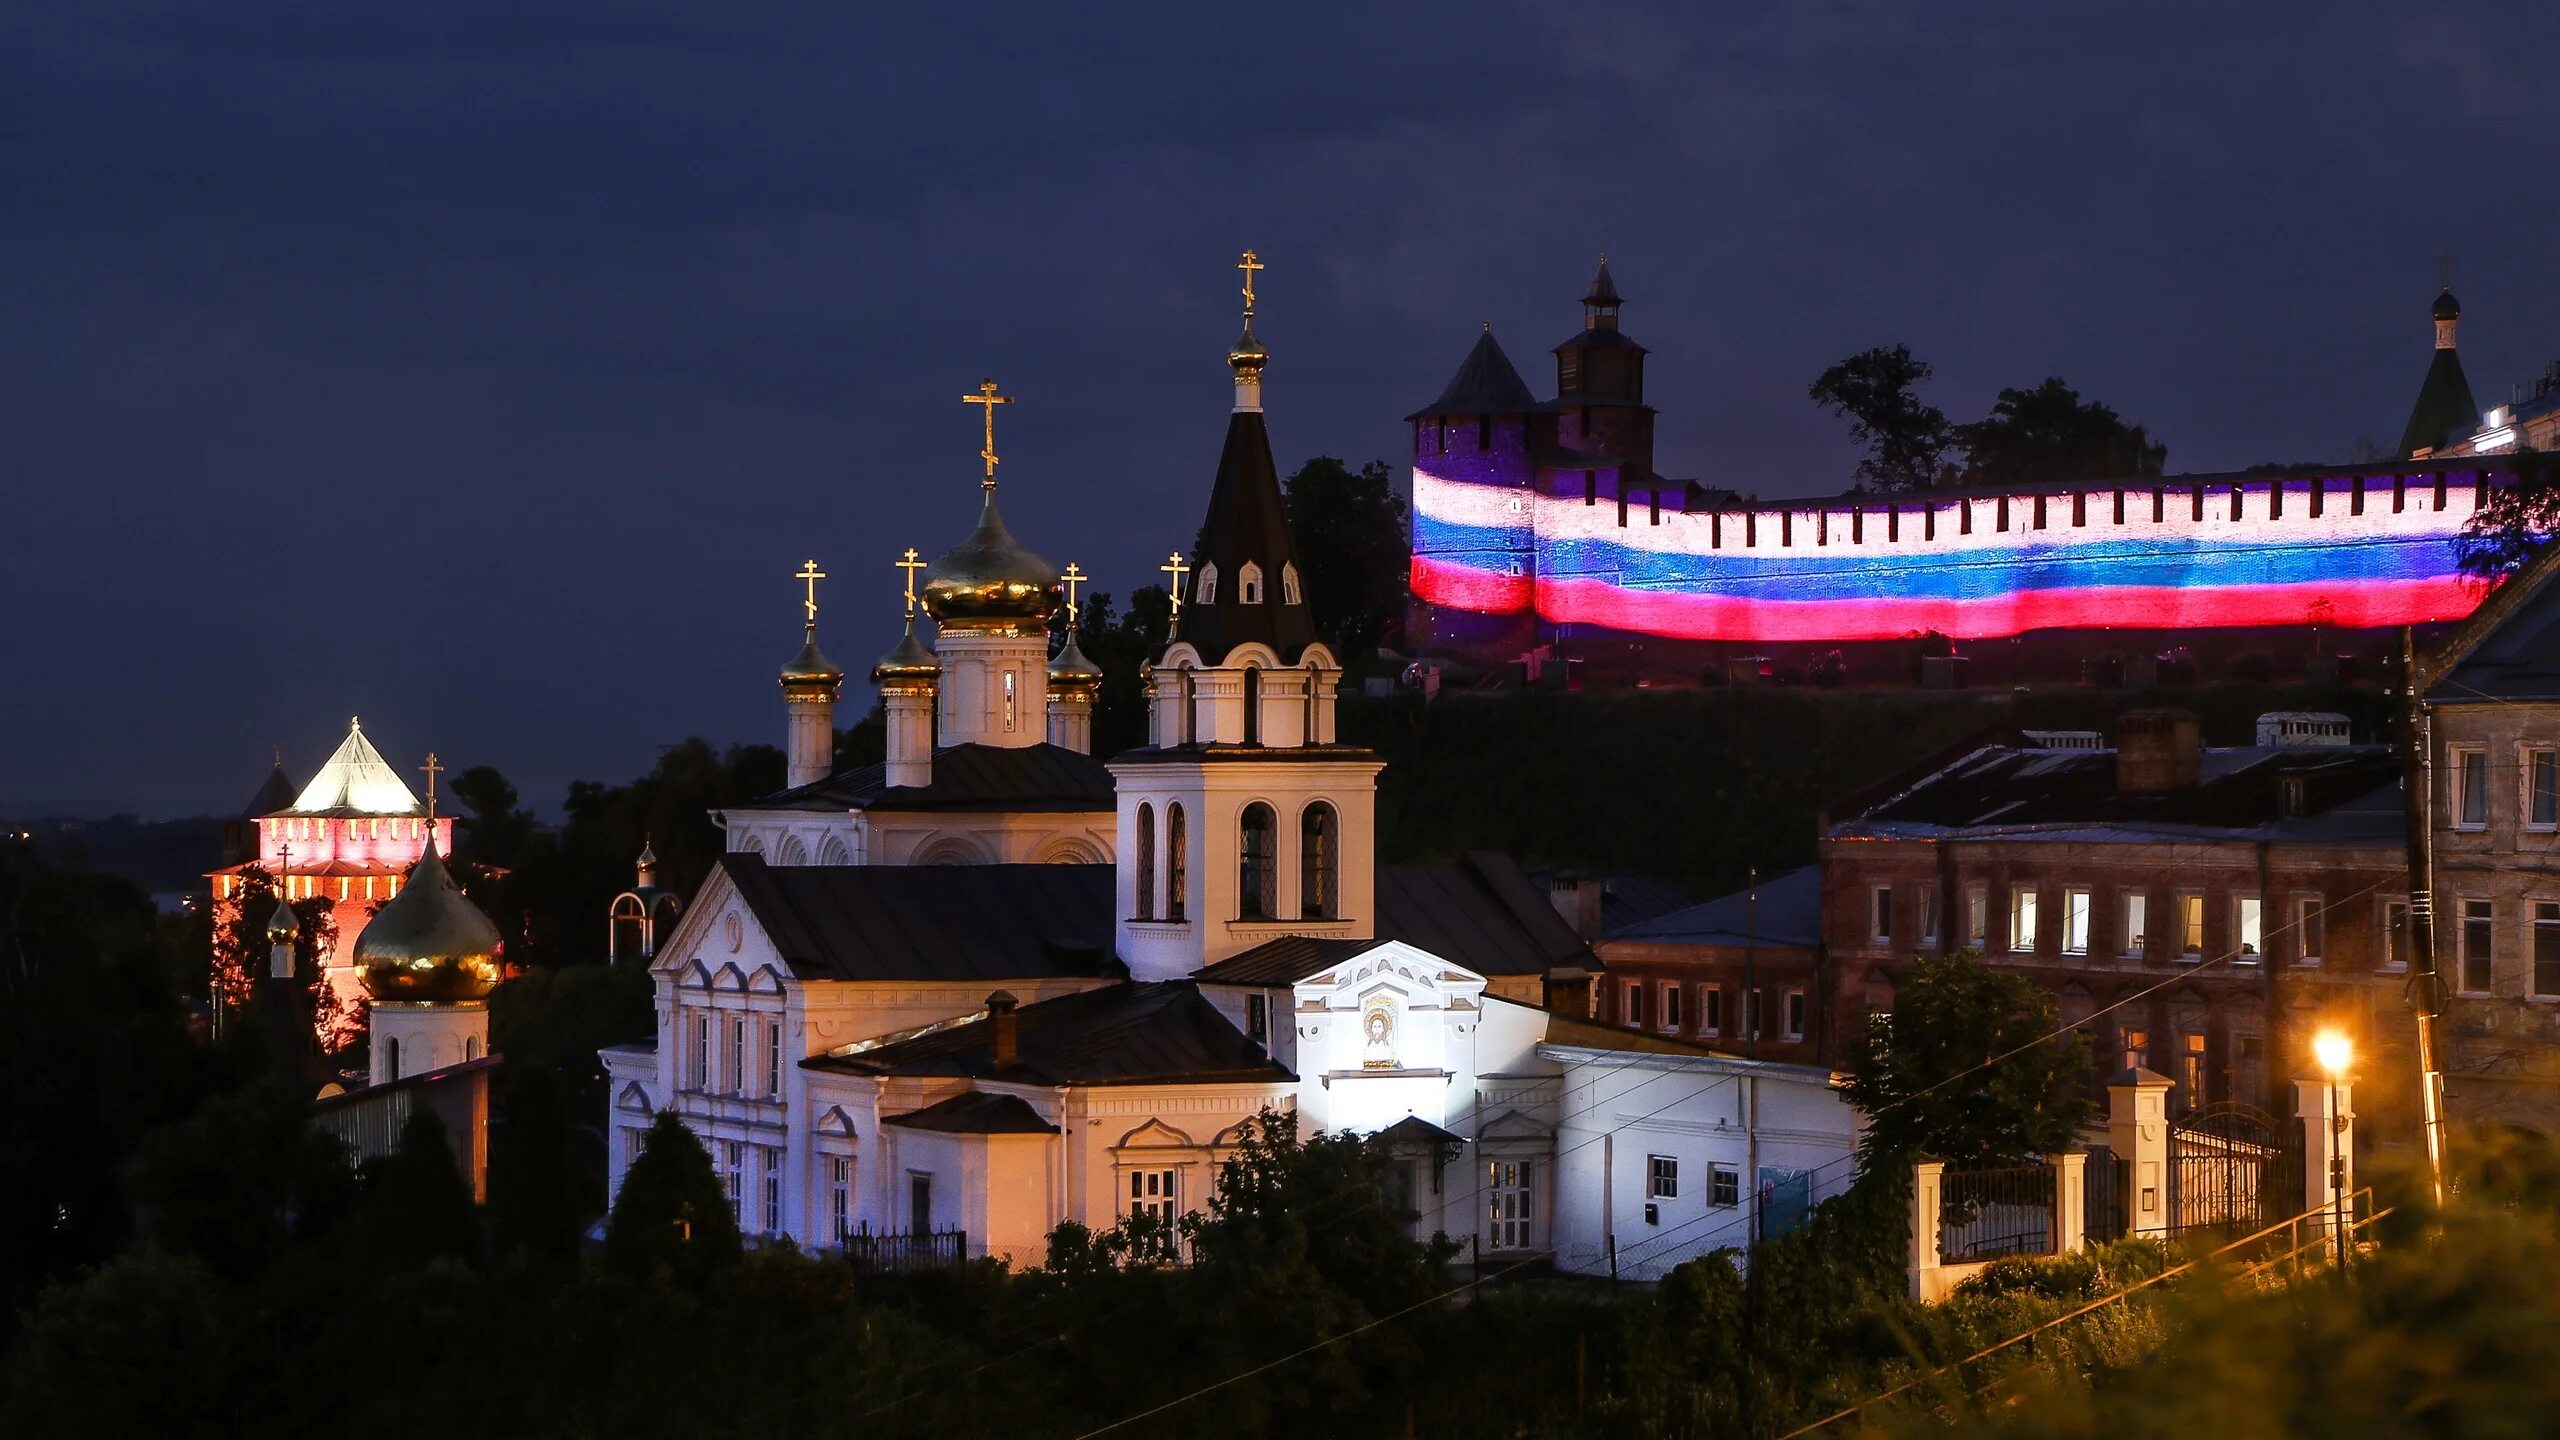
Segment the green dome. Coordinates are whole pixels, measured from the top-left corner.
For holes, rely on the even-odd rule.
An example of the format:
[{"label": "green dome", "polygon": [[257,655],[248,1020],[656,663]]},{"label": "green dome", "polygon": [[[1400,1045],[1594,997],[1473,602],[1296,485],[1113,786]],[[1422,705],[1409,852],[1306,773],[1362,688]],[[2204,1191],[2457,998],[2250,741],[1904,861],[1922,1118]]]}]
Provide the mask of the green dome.
[{"label": "green dome", "polygon": [[353,960],[360,981],[373,1000],[432,1003],[484,1000],[498,983],[501,936],[495,925],[461,893],[430,839],[401,892],[375,914],[354,943]]}]

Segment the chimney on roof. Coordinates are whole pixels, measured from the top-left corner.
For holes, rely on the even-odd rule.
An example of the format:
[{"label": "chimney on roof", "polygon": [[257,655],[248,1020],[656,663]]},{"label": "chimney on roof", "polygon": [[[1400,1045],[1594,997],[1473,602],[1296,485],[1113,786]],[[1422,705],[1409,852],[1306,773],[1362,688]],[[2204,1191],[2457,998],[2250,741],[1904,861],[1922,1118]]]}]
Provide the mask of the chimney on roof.
[{"label": "chimney on roof", "polygon": [[2129,711],[2119,718],[2116,751],[2118,789],[2125,793],[2157,793],[2193,787],[2199,779],[2201,762],[2200,722],[2193,712],[2171,709]]},{"label": "chimney on roof", "polygon": [[1598,939],[1602,932],[1606,883],[1599,877],[1564,872],[1556,875],[1550,882],[1548,890],[1550,900],[1579,936],[1586,940]]},{"label": "chimney on roof", "polygon": [[1009,991],[999,990],[989,995],[985,1003],[992,1029],[992,1057],[994,1066],[999,1069],[1016,1065],[1019,1059],[1017,999]]}]

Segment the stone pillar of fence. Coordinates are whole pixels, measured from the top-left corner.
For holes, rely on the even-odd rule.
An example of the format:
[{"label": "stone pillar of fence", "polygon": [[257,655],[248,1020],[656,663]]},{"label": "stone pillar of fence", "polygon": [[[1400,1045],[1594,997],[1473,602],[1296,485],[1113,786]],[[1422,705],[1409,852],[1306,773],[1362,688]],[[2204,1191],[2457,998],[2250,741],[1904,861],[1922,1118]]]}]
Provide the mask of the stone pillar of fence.
[{"label": "stone pillar of fence", "polygon": [[2087,1231],[2086,1153],[2074,1150],[2047,1158],[2054,1180],[2053,1225],[2053,1251],[2056,1255],[2075,1253],[2085,1248]]},{"label": "stone pillar of fence", "polygon": [[2331,1083],[2324,1079],[2297,1079],[2297,1113],[2304,1127],[2303,1192],[2298,1210],[2304,1213],[2319,1211],[2318,1233],[2331,1234],[2334,1220],[2332,1158],[2343,1163],[2343,1180],[2337,1183],[2347,1197],[2352,1197],[2356,1188],[2354,1171],[2352,1085],[2341,1083],[2334,1087],[2337,1109],[2331,1114]]},{"label": "stone pillar of fence", "polygon": [[2165,1236],[2170,1228],[2168,1157],[2168,1129],[2164,1100],[2173,1082],[2166,1076],[2138,1067],[2122,1072],[2109,1086],[2109,1147],[2116,1158],[2126,1164],[2124,1205],[2128,1236]]},{"label": "stone pillar of fence", "polygon": [[1925,1159],[1914,1165],[1910,1221],[1910,1294],[1916,1300],[1928,1299],[1926,1279],[1941,1266],[1940,1229],[1945,1162],[1933,1159]]}]

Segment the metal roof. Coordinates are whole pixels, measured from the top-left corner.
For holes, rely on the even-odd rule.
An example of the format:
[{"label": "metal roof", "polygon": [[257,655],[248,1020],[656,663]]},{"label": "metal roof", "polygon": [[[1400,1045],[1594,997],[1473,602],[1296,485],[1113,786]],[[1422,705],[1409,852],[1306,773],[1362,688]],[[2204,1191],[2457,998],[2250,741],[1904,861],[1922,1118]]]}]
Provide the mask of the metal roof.
[{"label": "metal roof", "polygon": [[1480,975],[1543,975],[1560,966],[1598,966],[1593,953],[1545,895],[1507,855],[1477,851],[1452,864],[1384,866],[1378,868],[1376,939],[1338,939],[1302,936],[1280,936],[1204,968],[1196,978],[1207,983],[1270,986],[1289,986],[1387,942],[1403,942]]},{"label": "metal roof", "polygon": [[[1271,647],[1283,664],[1292,664],[1317,637],[1308,598],[1306,570],[1294,565],[1295,546],[1262,412],[1240,410],[1233,412],[1192,566],[1190,589],[1180,610],[1173,640],[1191,644],[1209,665],[1218,665],[1240,644],[1257,643]],[[1248,604],[1240,578],[1247,563],[1260,567],[1261,592]],[[1217,575],[1215,592],[1205,603],[1197,596],[1202,578],[1213,565]],[[1294,568],[1299,578],[1295,599],[1289,595],[1283,574]]]},{"label": "metal roof", "polygon": [[1411,422],[1427,418],[1531,413],[1545,408],[1487,328],[1478,338],[1438,398],[1432,404],[1405,417]]},{"label": "metal roof", "polygon": [[389,765],[362,732],[359,722],[351,721],[348,735],[285,813],[301,815],[396,816],[423,814],[423,807],[397,771]]},{"label": "metal roof", "polygon": [[984,1016],[855,1053],[822,1055],[802,1062],[808,1068],[872,1075],[985,1078],[1036,1084],[1232,1083],[1291,1080],[1295,1077],[1246,1037],[1189,982],[1135,982],[1108,986],[1023,1006],[1015,1011],[1016,1060],[999,1066],[993,1054],[994,1023]]},{"label": "metal roof", "polygon": [[962,1134],[1059,1134],[1059,1127],[1046,1121],[1022,1097],[969,1090],[914,1111],[883,1117],[882,1123],[912,1129]]},{"label": "metal roof", "polygon": [[[2196,784],[2162,792],[2126,792],[2117,785],[2116,751],[2054,750],[1986,744],[1828,831],[1842,838],[2027,838],[2102,841],[2187,840],[2396,845],[2403,832],[2396,792],[2400,763],[2387,745],[2206,748]],[[2291,786],[2299,785],[2299,808],[2286,803]]]},{"label": "metal roof", "polygon": [[1764,880],[1758,887],[1756,919],[1749,889],[1609,931],[1608,940],[1739,946],[1747,941],[1768,946],[1813,948],[1821,939],[1821,868],[1817,863]]},{"label": "metal roof", "polygon": [[1016,748],[971,743],[941,747],[934,754],[930,783],[921,787],[888,785],[886,762],[859,767],[734,808],[744,811],[772,809],[834,812],[848,810],[1054,813],[1109,812],[1116,804],[1111,776],[1102,762],[1080,752],[1045,743]]},{"label": "metal roof", "polygon": [[1113,955],[1114,871],[1110,865],[868,866],[770,866],[761,855],[733,852],[720,857],[719,865],[798,977],[823,980],[1017,980],[1058,977],[1118,978],[1127,973]]}]

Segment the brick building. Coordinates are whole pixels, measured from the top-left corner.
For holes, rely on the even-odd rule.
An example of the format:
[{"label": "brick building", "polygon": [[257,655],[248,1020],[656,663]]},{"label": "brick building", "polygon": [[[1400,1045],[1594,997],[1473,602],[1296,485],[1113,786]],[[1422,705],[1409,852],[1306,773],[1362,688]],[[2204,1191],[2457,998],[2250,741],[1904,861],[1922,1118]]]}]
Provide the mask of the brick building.
[{"label": "brick building", "polygon": [[1764,881],[1756,888],[1613,929],[1597,947],[1607,971],[1595,1002],[1595,1016],[1611,1024],[1694,1040],[1754,1058],[1831,1065],[1840,1058],[1830,1027],[1829,982],[1822,963],[1822,883],[1820,866],[1809,866]]}]

